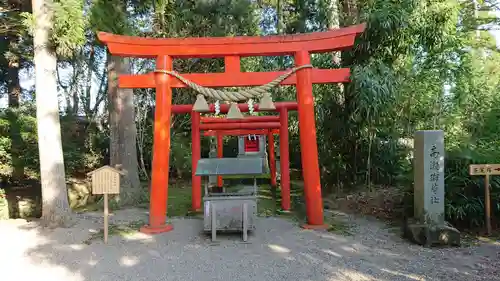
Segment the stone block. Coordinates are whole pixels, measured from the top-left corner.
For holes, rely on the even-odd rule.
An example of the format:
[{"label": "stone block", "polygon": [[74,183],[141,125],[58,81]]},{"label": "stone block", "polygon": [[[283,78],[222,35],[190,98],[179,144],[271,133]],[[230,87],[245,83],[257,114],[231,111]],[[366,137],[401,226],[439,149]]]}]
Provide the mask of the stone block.
[{"label": "stone block", "polygon": [[413,242],[420,245],[429,247],[438,246],[460,246],[461,240],[460,232],[455,228],[449,225],[450,224],[436,225],[425,224],[414,220],[408,220],[405,224],[403,234],[404,237]]}]

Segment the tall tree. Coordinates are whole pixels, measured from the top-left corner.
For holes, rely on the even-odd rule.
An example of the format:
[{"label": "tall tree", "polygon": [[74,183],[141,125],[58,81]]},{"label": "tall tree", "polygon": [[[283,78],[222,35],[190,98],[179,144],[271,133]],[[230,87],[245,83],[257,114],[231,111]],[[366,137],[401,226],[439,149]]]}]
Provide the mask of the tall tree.
[{"label": "tall tree", "polygon": [[62,147],[59,112],[59,105],[57,91],[56,67],[57,61],[56,54],[50,39],[50,33],[54,25],[53,20],[54,12],[51,7],[52,1],[48,0],[33,0],[32,3],[34,22],[34,60],[36,77],[35,79],[38,135],[43,205],[42,210],[42,218],[50,223],[63,224],[67,222],[70,216],[71,212],[68,201],[65,177],[65,171]]},{"label": "tall tree", "polygon": [[85,21],[83,17],[83,0],[32,0],[32,15],[25,15],[26,23],[33,32],[34,58],[35,70],[36,110],[42,193],[42,219],[52,225],[63,225],[71,219],[71,211],[68,201],[68,193],[66,185],[64,159],[62,147],[59,105],[57,87],[57,56],[70,59],[85,41],[84,31],[85,27]]},{"label": "tall tree", "polygon": [[108,76],[109,121],[110,127],[110,164],[113,166],[120,165],[124,173],[120,198],[121,204],[131,203],[137,200],[137,195],[140,191],[140,181],[138,172],[137,139],[137,131],[135,121],[135,117],[134,94],[132,89],[122,89],[118,87],[118,76],[121,74],[126,74],[130,72],[130,68],[129,59],[125,59],[118,57],[108,55],[108,62],[107,66]]},{"label": "tall tree", "polygon": [[[137,198],[137,194],[141,191],[140,186],[137,151],[137,131],[135,119],[134,93],[132,89],[123,89],[118,87],[118,76],[130,72],[130,60],[112,56],[108,51],[107,56],[107,82],[110,140],[110,165],[115,166],[119,164],[124,172],[123,180],[121,186],[123,192],[116,198],[122,204],[133,203]],[[133,33],[132,28],[133,20],[127,11],[127,7],[134,4],[141,8],[142,3],[127,3],[127,1],[111,0],[96,0],[92,8],[92,12],[91,23],[96,31],[102,31],[111,32],[116,34],[129,35]]]}]

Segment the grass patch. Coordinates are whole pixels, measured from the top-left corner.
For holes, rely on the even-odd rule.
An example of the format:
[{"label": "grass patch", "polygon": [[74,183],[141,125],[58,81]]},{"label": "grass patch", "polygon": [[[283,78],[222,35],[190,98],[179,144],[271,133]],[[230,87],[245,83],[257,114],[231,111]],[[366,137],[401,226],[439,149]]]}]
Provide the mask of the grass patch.
[{"label": "grass patch", "polygon": [[[117,235],[126,238],[131,236],[139,232],[140,227],[146,224],[143,220],[137,220],[139,221],[134,221],[127,224],[110,224],[108,227],[108,237]],[[83,241],[84,244],[90,245],[94,241],[99,240],[103,240],[104,236],[104,229],[101,229],[97,232],[92,234],[87,240]]]},{"label": "grass patch", "polygon": [[257,211],[259,216],[264,217],[268,217],[275,216],[295,220],[293,221],[299,222],[304,221],[305,215],[302,211],[303,207],[301,202],[302,194],[302,189],[300,185],[295,185],[293,182],[291,185],[291,212],[282,212],[281,205],[281,192],[278,188],[274,189],[268,184],[259,186],[258,197]]},{"label": "grass patch", "polygon": [[260,216],[264,217],[268,217],[276,215],[276,211],[278,210],[278,204],[277,200],[275,200],[271,194],[271,189],[270,185],[261,185],[257,195],[258,199],[257,204],[257,215]]},{"label": "grass patch", "polygon": [[[190,215],[191,207],[191,188],[182,188],[176,187],[178,188],[169,188],[168,203],[168,207],[167,214],[169,217],[173,217],[186,216]],[[148,207],[149,209],[149,204]]]},{"label": "grass patch", "polygon": [[329,215],[331,216],[326,216],[325,219],[325,223],[329,226],[327,230],[328,232],[338,234],[338,235],[349,236],[353,235],[352,231],[351,233],[351,228],[349,224],[341,219],[337,218],[334,214]]},{"label": "grass patch", "polygon": [[[168,194],[168,203],[167,216],[172,217],[187,216],[191,215],[191,188],[169,187]],[[137,207],[142,208],[149,209],[149,200],[145,201],[138,204]]]},{"label": "grass patch", "polygon": [[[168,206],[167,215],[170,217],[186,216],[190,215],[191,203],[191,187],[184,187],[187,183],[174,183],[169,186],[168,193]],[[98,212],[103,211],[103,198],[93,203],[73,208],[73,211],[78,213],[89,212]],[[148,183],[143,183],[144,186],[136,201],[137,203],[132,205],[131,207],[135,207],[149,209],[149,188],[147,187]],[[110,198],[109,205],[110,210],[118,210],[123,207]]]}]

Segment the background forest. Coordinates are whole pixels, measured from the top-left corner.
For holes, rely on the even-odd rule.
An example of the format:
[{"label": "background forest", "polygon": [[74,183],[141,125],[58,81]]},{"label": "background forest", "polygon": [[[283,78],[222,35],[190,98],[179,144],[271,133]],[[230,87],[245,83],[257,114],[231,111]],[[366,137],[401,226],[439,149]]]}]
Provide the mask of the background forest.
[{"label": "background forest", "polygon": [[[286,34],[320,31],[365,22],[368,28],[357,40],[353,49],[341,53],[314,55],[312,59],[314,66],[323,68],[348,67],[352,69],[352,82],[344,85],[315,85],[319,158],[325,199],[355,192],[380,193],[389,189],[399,212],[406,206],[411,211],[412,170],[411,151],[413,132],[423,129],[444,129],[446,144],[446,214],[448,220],[462,227],[482,226],[484,216],[482,179],[468,176],[469,163],[497,163],[500,158],[500,127],[497,123],[500,117],[500,54],[489,30],[497,28],[497,1],[464,0],[197,0],[53,0],[54,14],[51,41],[57,60],[57,89],[59,94],[61,127],[66,179],[81,178],[89,171],[104,164],[122,164],[128,172],[125,184],[129,191],[121,200],[132,204],[143,187],[139,182],[149,180],[152,145],[152,129],[155,90],[119,90],[113,81],[118,73],[145,73],[154,69],[154,61],[142,59],[125,60],[110,56],[96,38],[96,31],[151,37],[187,37]],[[36,125],[35,89],[29,79],[34,76],[32,1],[22,0],[0,1],[0,49],[0,97],[9,102],[0,112],[0,172],[5,190],[19,183],[34,181],[39,178],[40,162]],[[190,180],[190,115],[174,116],[172,135],[171,176],[177,179]],[[242,59],[242,71],[262,71],[290,68],[294,63],[291,57],[264,57]],[[175,60],[175,69],[180,72],[222,72],[224,65],[220,59]],[[300,171],[300,151],[296,113],[290,113],[291,167]],[[500,178],[492,178],[492,210],[496,218],[500,218]],[[173,104],[193,103],[196,95],[188,89],[174,91]],[[274,100],[295,100],[295,88],[283,87],[273,92]],[[235,157],[236,141],[228,138],[224,154]],[[204,157],[208,155],[209,143],[205,138],[202,145]]]}]

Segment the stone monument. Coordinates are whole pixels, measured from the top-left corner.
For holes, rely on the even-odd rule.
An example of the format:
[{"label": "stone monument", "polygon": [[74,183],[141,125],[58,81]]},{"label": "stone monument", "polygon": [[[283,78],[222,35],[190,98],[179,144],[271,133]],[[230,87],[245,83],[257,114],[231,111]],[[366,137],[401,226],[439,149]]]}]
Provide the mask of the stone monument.
[{"label": "stone monument", "polygon": [[428,246],[439,245],[460,245],[460,234],[458,230],[454,228],[445,221],[445,215],[444,202],[445,198],[444,185],[444,132],[441,130],[425,130],[416,132],[414,138],[414,217],[405,223],[404,235],[411,240],[419,244]]}]

